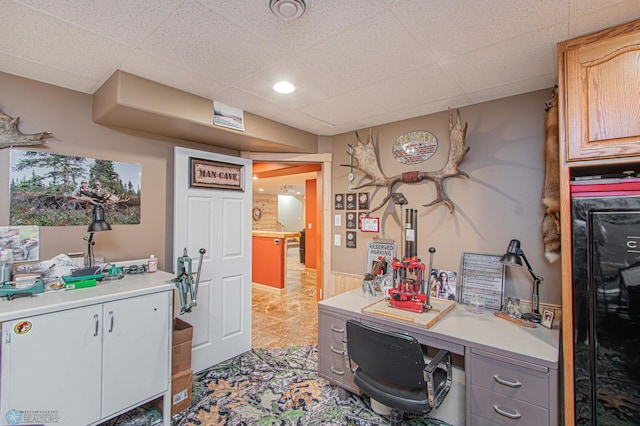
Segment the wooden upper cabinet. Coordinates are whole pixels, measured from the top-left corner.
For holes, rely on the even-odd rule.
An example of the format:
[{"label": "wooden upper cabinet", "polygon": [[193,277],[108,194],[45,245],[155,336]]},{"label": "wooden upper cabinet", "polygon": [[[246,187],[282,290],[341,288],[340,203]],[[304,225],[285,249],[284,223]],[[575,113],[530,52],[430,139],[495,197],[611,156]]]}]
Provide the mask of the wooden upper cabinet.
[{"label": "wooden upper cabinet", "polygon": [[564,134],[567,161],[574,161],[634,156],[640,154],[640,20],[638,20],[596,33],[564,42],[558,45],[559,80],[561,92],[561,110],[562,130]]}]

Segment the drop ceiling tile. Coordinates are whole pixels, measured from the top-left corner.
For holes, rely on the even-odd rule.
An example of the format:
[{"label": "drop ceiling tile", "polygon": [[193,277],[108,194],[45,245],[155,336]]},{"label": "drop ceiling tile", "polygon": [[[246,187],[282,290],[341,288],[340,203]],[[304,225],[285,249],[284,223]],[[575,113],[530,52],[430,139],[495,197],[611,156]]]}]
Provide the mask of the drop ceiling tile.
[{"label": "drop ceiling tile", "polygon": [[142,41],[143,37],[161,23],[169,12],[177,6],[182,0],[124,0],[102,1],[70,0],[19,0],[24,4],[47,13],[54,17],[78,26],[88,31],[103,35],[127,45],[132,46]]},{"label": "drop ceiling tile", "polygon": [[[256,73],[236,83],[237,86],[260,97],[276,102],[281,105],[294,108],[317,100],[334,96],[349,89],[344,82],[292,58],[283,60],[264,69],[260,73]],[[288,94],[281,94],[274,91],[272,87],[275,83],[282,80],[290,81],[296,88],[295,92]]]},{"label": "drop ceiling tile", "polygon": [[619,7],[623,6],[623,3],[637,3],[637,1],[633,0],[569,0],[570,4],[572,16],[587,14],[594,12],[600,9],[608,8],[613,6],[615,7]]},{"label": "drop ceiling tile", "polygon": [[90,79],[68,72],[55,69],[42,64],[36,63],[12,56],[0,53],[0,71],[19,76],[84,93],[92,94],[98,81]]},{"label": "drop ceiling tile", "polygon": [[434,62],[432,58],[409,36],[400,23],[390,12],[385,12],[329,40],[325,41],[298,55],[301,60],[322,72],[341,80],[351,87],[356,88],[371,84],[377,81],[397,75],[405,73],[410,70],[426,66]]},{"label": "drop ceiling tile", "polygon": [[636,0],[629,0],[598,9],[592,12],[583,14],[576,18],[572,27],[572,32],[569,38],[573,38],[608,28],[617,24],[631,21],[640,18],[640,1]]},{"label": "drop ceiling tile", "polygon": [[293,53],[309,47],[333,36],[382,11],[385,6],[381,0],[311,0],[307,2],[309,8],[302,17],[293,21],[284,21],[276,17],[269,9],[268,0],[252,1],[222,0],[199,0],[204,4],[234,22],[239,26],[256,35],[262,40],[267,40],[284,48]]},{"label": "drop ceiling tile", "polygon": [[438,66],[428,66],[386,79],[358,89],[358,91],[376,103],[393,110],[403,109],[443,99],[460,95],[462,92],[460,88],[447,72]]},{"label": "drop ceiling tile", "polygon": [[500,86],[474,92],[467,94],[473,103],[480,103],[490,101],[515,95],[539,90],[547,88],[552,88],[557,82],[557,74],[548,74],[533,78],[514,82]]},{"label": "drop ceiling tile", "polygon": [[207,98],[212,99],[215,92],[223,88],[223,84],[210,78],[191,71],[175,64],[167,63],[161,59],[136,51],[123,62],[120,68],[121,70],[156,82]]},{"label": "drop ceiling tile", "polygon": [[192,0],[185,0],[160,28],[159,28],[140,46],[149,54],[178,65],[226,84],[243,78],[274,62],[276,57],[282,55],[282,51],[278,50],[272,45],[252,36],[241,28],[225,19],[220,15]]},{"label": "drop ceiling tile", "polygon": [[233,87],[229,87],[214,93],[214,99],[231,106],[242,109],[247,112],[284,124],[309,131],[313,133],[310,129],[321,129],[327,126],[300,113],[281,106],[268,100],[255,95]]},{"label": "drop ceiling tile", "polygon": [[497,44],[486,47],[453,59],[445,65],[453,77],[466,93],[470,93],[501,86],[550,74],[553,70],[554,58],[557,51],[556,42],[560,34],[566,33],[566,24],[562,24],[541,30]]},{"label": "drop ceiling tile", "polygon": [[[112,69],[113,65],[126,56],[129,50],[126,46],[88,32],[70,24],[63,22],[25,6],[12,2],[3,2],[0,12],[0,37],[3,41],[0,47],[0,52],[32,62],[44,64],[48,67],[80,76],[88,79],[99,80]],[[49,75],[41,78],[51,80]]]},{"label": "drop ceiling tile", "polygon": [[334,97],[300,107],[298,110],[310,116],[329,123],[335,124],[361,120],[370,116],[384,113],[386,110],[382,107],[373,103],[361,94],[352,91],[341,94]]},{"label": "drop ceiling tile", "polygon": [[568,0],[487,0],[479,1],[451,0],[446,2],[430,1],[415,1],[395,7],[394,11],[405,27],[421,44],[431,50],[440,58],[447,58],[453,55],[459,55],[521,35],[525,34],[567,19],[569,10]]}]

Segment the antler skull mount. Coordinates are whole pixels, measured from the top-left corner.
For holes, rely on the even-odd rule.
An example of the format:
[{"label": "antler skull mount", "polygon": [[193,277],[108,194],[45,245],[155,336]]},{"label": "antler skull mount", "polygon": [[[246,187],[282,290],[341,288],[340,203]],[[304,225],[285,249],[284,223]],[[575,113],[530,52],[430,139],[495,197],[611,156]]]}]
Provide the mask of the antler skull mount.
[{"label": "antler skull mount", "polygon": [[42,132],[34,134],[26,134],[21,132],[18,128],[19,117],[14,118],[0,111],[0,149],[16,146],[39,145],[47,143],[44,139],[51,137],[53,135],[48,132]]},{"label": "antler skull mount", "polygon": [[418,183],[426,179],[435,183],[437,192],[436,199],[422,206],[426,207],[442,203],[448,206],[451,214],[455,208],[453,203],[444,190],[443,183],[445,179],[457,176],[469,177],[467,173],[460,171],[458,167],[470,148],[465,145],[465,140],[467,128],[467,122],[462,127],[459,110],[456,110],[455,121],[453,112],[449,108],[449,127],[450,143],[448,161],[440,170],[430,172],[416,171],[407,172],[391,177],[386,177],[382,171],[374,148],[370,128],[368,140],[364,143],[356,131],[357,144],[351,147],[350,153],[352,164],[341,164],[341,166],[351,167],[364,173],[370,179],[353,188],[353,190],[374,186],[387,187],[387,194],[379,204],[369,212],[375,212],[384,206],[390,199],[395,185],[399,183]]}]

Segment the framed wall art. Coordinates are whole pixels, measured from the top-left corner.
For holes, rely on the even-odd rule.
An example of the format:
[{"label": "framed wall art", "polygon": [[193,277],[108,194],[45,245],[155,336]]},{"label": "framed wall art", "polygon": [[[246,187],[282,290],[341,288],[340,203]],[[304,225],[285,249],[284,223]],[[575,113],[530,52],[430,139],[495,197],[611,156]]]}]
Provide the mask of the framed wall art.
[{"label": "framed wall art", "polygon": [[496,255],[469,253],[463,253],[461,264],[460,303],[467,304],[476,297],[485,303],[486,308],[496,310],[502,310],[504,282],[504,266],[500,261],[502,255]]},{"label": "framed wall art", "polygon": [[346,247],[349,248],[356,248],[357,246],[357,232],[355,231],[347,231],[346,234]]},{"label": "framed wall art", "polygon": [[346,215],[345,227],[348,229],[357,229],[357,216],[356,212],[347,212]]},{"label": "framed wall art", "polygon": [[345,194],[341,193],[339,194],[335,194],[334,197],[334,209],[337,210],[344,210],[345,208]]},{"label": "framed wall art", "polygon": [[108,223],[112,225],[139,224],[142,197],[140,164],[120,162],[109,160],[58,154],[46,152],[12,149],[10,163],[10,211],[9,226],[87,226],[91,221],[91,214],[95,205],[104,205]]},{"label": "framed wall art", "polygon": [[368,210],[369,208],[369,193],[359,193],[358,196],[358,206],[359,210]]},{"label": "framed wall art", "polygon": [[353,193],[347,193],[346,196],[346,209],[349,210],[357,210],[357,194]]},{"label": "framed wall art", "polygon": [[218,162],[190,157],[190,187],[214,188],[221,189],[237,190],[244,191],[244,166],[242,165]]}]

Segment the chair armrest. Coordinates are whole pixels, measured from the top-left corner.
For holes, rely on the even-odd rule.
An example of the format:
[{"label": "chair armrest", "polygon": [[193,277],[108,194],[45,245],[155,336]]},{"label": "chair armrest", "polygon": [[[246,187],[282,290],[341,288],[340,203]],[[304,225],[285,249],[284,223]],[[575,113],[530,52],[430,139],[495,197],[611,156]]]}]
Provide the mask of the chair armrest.
[{"label": "chair armrest", "polygon": [[439,350],[435,357],[432,359],[424,369],[427,383],[427,392],[430,406],[436,409],[440,405],[451,388],[452,382],[452,369],[451,352],[444,350]]},{"label": "chair armrest", "polygon": [[439,350],[438,352],[425,367],[425,371],[428,373],[433,373],[440,363],[446,360],[447,364],[448,370],[450,370],[451,360],[451,352],[444,350]]}]

